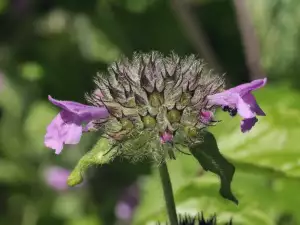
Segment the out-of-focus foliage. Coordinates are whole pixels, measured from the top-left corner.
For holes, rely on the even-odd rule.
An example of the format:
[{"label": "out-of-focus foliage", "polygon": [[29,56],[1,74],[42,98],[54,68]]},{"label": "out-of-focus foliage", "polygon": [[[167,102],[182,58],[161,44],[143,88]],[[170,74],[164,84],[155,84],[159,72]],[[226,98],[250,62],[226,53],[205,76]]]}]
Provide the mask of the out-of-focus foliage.
[{"label": "out-of-focus foliage", "polygon": [[[56,156],[53,151],[44,147],[43,142],[46,127],[59,110],[46,101],[49,93],[55,98],[83,102],[84,93],[90,91],[93,85],[92,79],[98,70],[104,70],[108,64],[123,54],[130,56],[135,51],[157,50],[167,54],[172,50],[182,55],[196,52],[186,35],[178,17],[167,0],[95,0],[87,1],[53,0],[0,0],[0,116],[0,224],[41,225],[83,225],[116,224],[115,207],[123,189],[137,181],[144,190],[140,206],[135,214],[134,223],[144,225],[151,221],[166,221],[163,200],[157,178],[157,170],[153,167],[153,175],[143,177],[150,172],[150,163],[134,164],[119,160],[109,165],[91,169],[87,174],[84,185],[65,191],[53,191],[45,182],[45,169],[56,164],[69,169],[73,168],[80,157],[96,143],[98,134],[85,134],[79,145],[66,148],[61,155]],[[296,0],[248,0],[257,33],[260,39],[263,64],[271,81],[276,78],[278,85],[259,91],[258,99],[267,114],[248,135],[239,132],[239,121],[221,113],[217,115],[224,121],[210,131],[216,135],[221,153],[236,166],[236,174],[231,186],[240,203],[238,207],[218,195],[219,181],[215,175],[203,172],[197,161],[191,157],[183,155],[169,164],[179,213],[193,213],[203,211],[205,215],[217,213],[219,221],[227,221],[232,215],[234,224],[277,224],[300,224],[298,208],[300,201],[298,193],[300,182],[298,137],[300,136],[299,115],[300,110],[298,72],[300,65],[297,52],[299,48],[299,16],[300,2]],[[196,20],[200,22],[230,81],[235,84],[249,80],[244,61],[243,50],[231,0],[191,0],[190,4]],[[286,84],[295,85],[293,91]]]},{"label": "out-of-focus foliage", "polygon": [[299,64],[299,57],[298,50],[300,46],[300,33],[298,28],[300,23],[300,5],[298,0],[257,0],[255,1],[247,0],[248,5],[253,17],[256,32],[260,40],[262,59],[262,63],[269,73],[278,80],[287,79],[293,79],[294,85],[299,88],[300,83],[298,78]]}]

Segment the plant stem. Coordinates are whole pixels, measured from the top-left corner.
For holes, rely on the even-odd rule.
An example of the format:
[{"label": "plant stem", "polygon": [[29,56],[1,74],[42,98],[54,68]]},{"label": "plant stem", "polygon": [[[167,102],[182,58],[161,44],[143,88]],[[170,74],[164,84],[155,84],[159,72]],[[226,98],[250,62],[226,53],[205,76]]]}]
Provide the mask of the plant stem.
[{"label": "plant stem", "polygon": [[169,220],[171,225],[178,225],[178,221],[177,216],[175,204],[172,187],[168,170],[166,162],[164,162],[160,165],[159,170],[160,176],[164,194]]}]

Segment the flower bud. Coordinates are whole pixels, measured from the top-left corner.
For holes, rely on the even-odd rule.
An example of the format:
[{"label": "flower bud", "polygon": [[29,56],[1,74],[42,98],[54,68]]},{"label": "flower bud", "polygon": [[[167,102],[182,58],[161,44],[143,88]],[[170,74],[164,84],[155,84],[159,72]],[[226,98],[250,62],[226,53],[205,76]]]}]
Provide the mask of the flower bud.
[{"label": "flower bud", "polygon": [[156,125],[156,121],[153,117],[149,116],[145,116],[144,118],[143,116],[143,122],[145,127],[148,128],[154,128]]},{"label": "flower bud", "polygon": [[175,109],[170,110],[167,114],[167,117],[170,123],[172,123],[179,122],[181,118],[181,115],[179,111]]},{"label": "flower bud", "polygon": [[191,126],[186,126],[185,128],[184,126],[184,131],[187,136],[192,138],[196,137],[198,133],[196,128]]},{"label": "flower bud", "polygon": [[129,120],[124,118],[123,117],[120,121],[122,125],[122,128],[128,130],[134,129],[132,128],[134,127],[132,122]]}]

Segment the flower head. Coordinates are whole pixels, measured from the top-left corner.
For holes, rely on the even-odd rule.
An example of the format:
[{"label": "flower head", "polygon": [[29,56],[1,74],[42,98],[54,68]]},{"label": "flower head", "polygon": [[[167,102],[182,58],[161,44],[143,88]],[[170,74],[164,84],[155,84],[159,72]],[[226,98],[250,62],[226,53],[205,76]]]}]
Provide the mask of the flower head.
[{"label": "flower head", "polygon": [[[59,154],[62,150],[64,144],[78,144],[81,138],[82,132],[86,132],[90,128],[90,124],[87,123],[97,119],[102,119],[108,116],[108,113],[105,107],[98,107],[85,105],[78,103],[70,101],[61,101],[54,99],[50,96],[48,96],[49,101],[62,109],[60,112],[53,120],[47,128],[47,132],[45,136],[45,145],[50,148],[54,149],[56,154]],[[83,124],[88,124],[87,127]]]},{"label": "flower head", "polygon": [[249,131],[255,124],[258,120],[255,115],[264,116],[266,115],[256,102],[255,98],[252,94],[252,90],[253,91],[266,85],[267,79],[261,79],[255,80],[249,83],[243,84],[238,86],[219,93],[207,96],[208,101],[210,105],[217,105],[222,106],[223,110],[229,112],[231,116],[235,116],[238,113],[243,119],[241,122],[241,131],[244,132]]},{"label": "flower head", "polygon": [[[224,86],[224,79],[207,69],[203,61],[198,59],[193,55],[183,58],[173,53],[166,57],[157,52],[152,52],[148,54],[135,53],[132,60],[125,57],[109,66],[108,73],[98,74],[95,80],[96,88],[91,94],[86,96],[88,101],[94,105],[100,107],[105,106],[110,114],[108,118],[104,123],[100,120],[93,122],[95,129],[104,128],[104,132],[107,138],[121,147],[118,153],[128,157],[134,157],[140,159],[143,155],[159,161],[164,158],[165,152],[164,148],[170,148],[164,144],[176,141],[177,132],[181,130],[188,131],[187,135],[192,134],[193,138],[189,137],[188,141],[192,142],[196,139],[201,140],[197,136],[201,130],[211,124],[212,122],[209,118],[204,121],[199,120],[199,111],[209,111],[209,116],[214,113],[215,106],[208,106],[206,96],[218,93]],[[140,149],[134,152],[134,148]]]},{"label": "flower head", "polygon": [[47,169],[45,173],[45,180],[48,185],[55,190],[62,191],[66,190],[69,188],[67,184],[67,180],[69,175],[70,175],[70,171],[61,167],[56,166],[52,166]]}]

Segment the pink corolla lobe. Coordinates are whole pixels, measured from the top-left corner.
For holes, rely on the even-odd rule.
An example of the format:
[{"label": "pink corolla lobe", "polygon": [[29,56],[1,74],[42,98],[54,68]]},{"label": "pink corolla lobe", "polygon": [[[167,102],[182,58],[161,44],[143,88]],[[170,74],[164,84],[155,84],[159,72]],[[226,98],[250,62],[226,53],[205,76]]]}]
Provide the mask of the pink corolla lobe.
[{"label": "pink corolla lobe", "polygon": [[81,138],[82,133],[88,131],[89,125],[85,126],[94,120],[106,118],[110,115],[105,107],[99,107],[86,105],[79,103],[71,101],[60,101],[53,98],[49,95],[48,98],[51,103],[61,108],[61,110],[56,117],[55,117],[47,128],[44,142],[47,147],[54,149],[56,154],[60,154],[63,148],[63,144],[78,144]]},{"label": "pink corolla lobe", "polygon": [[161,134],[160,139],[160,140],[162,144],[167,143],[171,143],[173,141],[173,137],[172,133],[168,132],[170,131],[165,131],[165,132]]},{"label": "pink corolla lobe", "polygon": [[209,111],[206,111],[202,110],[201,112],[200,110],[199,119],[200,121],[205,124],[210,124],[213,120],[214,115],[213,112]]},{"label": "pink corolla lobe", "polygon": [[255,116],[267,116],[257,103],[255,98],[251,92],[255,90],[265,86],[266,82],[267,82],[267,78],[255,80],[249,83],[243,84],[216,94],[207,96],[208,102],[211,105],[217,105],[222,106],[223,110],[229,112],[233,117],[237,112],[243,119],[241,122],[241,130],[243,133],[249,131],[255,124],[258,120]]}]

